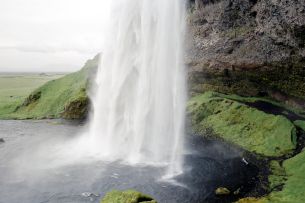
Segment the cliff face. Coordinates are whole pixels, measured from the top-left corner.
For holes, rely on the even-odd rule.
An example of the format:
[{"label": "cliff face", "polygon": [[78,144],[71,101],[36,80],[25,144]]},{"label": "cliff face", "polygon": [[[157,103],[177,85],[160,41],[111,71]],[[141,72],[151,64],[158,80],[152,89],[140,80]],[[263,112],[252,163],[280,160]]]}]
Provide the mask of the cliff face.
[{"label": "cliff face", "polygon": [[196,0],[191,3],[189,10],[189,17],[188,21],[190,31],[189,38],[187,62],[189,67],[190,90],[194,93],[199,93],[209,90],[214,90],[225,93],[233,93],[245,96],[268,96],[273,98],[290,104],[290,105],[303,108],[305,99],[305,0]]}]

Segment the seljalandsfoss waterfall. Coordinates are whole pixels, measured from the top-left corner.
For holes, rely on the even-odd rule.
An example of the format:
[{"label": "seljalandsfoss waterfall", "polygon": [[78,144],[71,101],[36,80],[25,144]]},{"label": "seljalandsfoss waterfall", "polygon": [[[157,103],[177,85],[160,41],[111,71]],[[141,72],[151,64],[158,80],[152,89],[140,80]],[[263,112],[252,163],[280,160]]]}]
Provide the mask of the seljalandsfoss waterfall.
[{"label": "seljalandsfoss waterfall", "polygon": [[185,114],[186,90],[185,73],[183,61],[184,23],[184,2],[179,0],[121,0],[111,2],[107,24],[106,45],[103,51],[96,81],[97,85],[97,94],[93,97],[94,113],[90,130],[90,137],[95,149],[101,156],[111,160],[122,160],[134,164],[167,164],[171,173],[181,173]]},{"label": "seljalandsfoss waterfall", "polygon": [[[281,44],[278,50],[265,47],[270,37],[264,37],[269,31],[256,22],[263,22],[270,18],[262,15],[274,12],[264,12],[267,7],[279,9],[262,1],[244,0],[217,1],[197,0],[93,0],[89,2],[81,0],[66,1],[54,0],[47,3],[43,1],[38,5],[36,0],[29,0],[21,6],[12,0],[3,0],[5,10],[13,9],[14,13],[24,10],[34,14],[42,6],[39,21],[31,16],[35,22],[27,23],[22,12],[21,26],[11,26],[18,28],[38,23],[35,31],[41,31],[41,21],[52,27],[46,46],[35,44],[45,32],[38,32],[37,39],[24,43],[4,44],[0,51],[9,49],[10,54],[26,52],[26,57],[37,53],[36,59],[47,53],[46,58],[61,56],[56,62],[60,65],[62,58],[67,57],[67,64],[84,54],[90,55],[83,67],[68,73],[40,72],[30,73],[0,73],[0,203],[138,203],[142,202],[161,203],[225,203],[236,202],[243,198],[247,201],[261,201],[257,197],[267,198],[275,184],[284,185],[284,191],[295,191],[295,185],[288,185],[302,175],[298,173],[303,166],[299,157],[305,142],[304,117],[294,108],[280,105],[265,95],[270,94],[266,82],[286,73],[293,73],[293,81],[301,80],[304,74],[292,64],[282,65],[280,74],[273,74],[277,67],[267,68],[276,64],[268,60],[262,69],[250,61],[256,57],[268,59],[263,52],[275,53],[273,57],[284,56],[291,52],[291,46],[287,53]],[[272,172],[287,171],[289,182],[282,184],[283,176],[278,177]],[[301,188],[295,192],[297,197],[304,197]],[[287,198],[276,190],[276,194],[270,193],[277,201],[277,193]],[[45,12],[53,15],[41,20]],[[275,177],[276,183],[270,182],[270,174]],[[76,25],[78,29],[70,34],[71,28]],[[257,92],[258,96],[250,97],[238,93],[253,95]],[[59,27],[53,30],[53,19]],[[279,92],[272,92],[277,97],[282,98]],[[263,86],[261,90],[258,81],[264,81]],[[291,15],[283,9],[280,14]],[[15,32],[3,34],[14,37]],[[282,78],[288,84],[297,84]],[[295,60],[298,48],[294,48]],[[7,22],[14,24],[15,18]],[[92,36],[94,43],[89,43]],[[34,62],[40,64],[41,59]],[[272,83],[272,91],[276,83]],[[248,19],[249,23],[243,24]]]}]

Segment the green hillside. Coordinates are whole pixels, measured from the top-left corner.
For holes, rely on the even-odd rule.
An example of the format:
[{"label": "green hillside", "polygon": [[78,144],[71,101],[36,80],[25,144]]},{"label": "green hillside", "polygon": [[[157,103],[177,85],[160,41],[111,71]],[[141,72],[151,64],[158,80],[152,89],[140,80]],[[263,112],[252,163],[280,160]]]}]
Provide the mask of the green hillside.
[{"label": "green hillside", "polygon": [[82,118],[87,114],[89,100],[87,95],[87,91],[89,84],[89,78],[93,77],[98,63],[98,58],[97,56],[93,59],[88,61],[80,71],[70,74],[55,80],[51,80],[32,92],[28,97],[23,100],[17,99],[9,102],[0,106],[0,119],[27,119],[58,118],[64,118],[73,119]]}]

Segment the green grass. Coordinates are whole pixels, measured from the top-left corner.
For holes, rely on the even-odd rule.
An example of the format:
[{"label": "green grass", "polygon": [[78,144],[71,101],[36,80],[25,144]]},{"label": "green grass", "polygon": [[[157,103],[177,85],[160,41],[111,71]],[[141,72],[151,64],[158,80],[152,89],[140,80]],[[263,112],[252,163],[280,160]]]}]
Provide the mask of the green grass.
[{"label": "green grass", "polygon": [[227,141],[240,146],[247,150],[261,155],[273,157],[279,157],[290,153],[295,149],[296,143],[296,128],[288,119],[282,116],[277,116],[263,112],[236,101],[225,98],[220,94],[212,92],[206,92],[206,93],[195,97],[190,100],[188,104],[188,110],[191,115],[193,127],[197,133],[204,134],[206,129],[211,129],[215,135]]},{"label": "green grass", "polygon": [[20,74],[16,73],[16,74],[11,73],[11,74],[0,73],[0,117],[11,112],[15,110],[18,105],[22,104],[23,100],[33,91],[40,86],[47,82],[58,78],[63,76],[65,74],[46,74],[48,75],[35,73],[28,74],[24,73],[25,74]]},{"label": "green grass", "polygon": [[[17,100],[10,101],[6,100],[0,109],[0,118],[5,119],[32,119],[55,118],[81,118],[86,112],[88,104],[88,100],[87,91],[89,83],[89,79],[96,69],[98,61],[98,57],[96,57],[92,60],[89,60],[80,71],[70,74],[55,80],[45,81],[38,82],[21,95],[21,91],[19,91],[20,95]],[[10,90],[6,94],[10,94]],[[40,83],[42,86],[38,87]],[[10,82],[14,84],[14,81]],[[44,85],[43,82],[47,82]]]}]

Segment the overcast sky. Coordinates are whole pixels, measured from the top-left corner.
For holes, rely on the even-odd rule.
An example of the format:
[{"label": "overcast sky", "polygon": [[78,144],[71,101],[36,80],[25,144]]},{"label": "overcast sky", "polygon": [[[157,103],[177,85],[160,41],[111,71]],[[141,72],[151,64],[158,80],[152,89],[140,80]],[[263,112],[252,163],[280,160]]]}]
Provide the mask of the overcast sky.
[{"label": "overcast sky", "polygon": [[104,0],[1,0],[0,5],[0,72],[22,71],[24,72],[29,71],[50,72],[48,71],[61,72],[74,71],[79,69],[87,59],[94,57],[100,51],[102,28],[100,19],[104,16],[101,8]]}]

